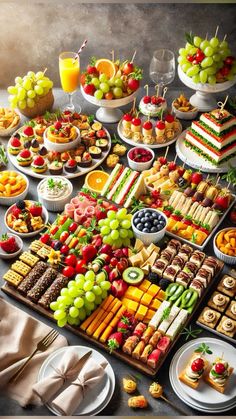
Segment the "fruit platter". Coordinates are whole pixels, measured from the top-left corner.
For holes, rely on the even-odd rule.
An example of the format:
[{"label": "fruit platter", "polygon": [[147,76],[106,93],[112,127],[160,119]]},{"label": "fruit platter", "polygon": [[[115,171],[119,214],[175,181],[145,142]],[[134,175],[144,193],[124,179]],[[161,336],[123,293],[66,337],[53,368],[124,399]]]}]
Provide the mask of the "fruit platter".
[{"label": "fruit platter", "polygon": [[53,175],[62,175],[67,178],[75,178],[84,175],[99,166],[105,159],[109,153],[111,145],[110,133],[103,127],[101,123],[86,115],[80,115],[75,112],[66,111],[63,113],[57,114],[49,113],[44,116],[35,118],[17,130],[11,137],[8,143],[7,148],[9,159],[16,168],[27,175],[41,179]]}]

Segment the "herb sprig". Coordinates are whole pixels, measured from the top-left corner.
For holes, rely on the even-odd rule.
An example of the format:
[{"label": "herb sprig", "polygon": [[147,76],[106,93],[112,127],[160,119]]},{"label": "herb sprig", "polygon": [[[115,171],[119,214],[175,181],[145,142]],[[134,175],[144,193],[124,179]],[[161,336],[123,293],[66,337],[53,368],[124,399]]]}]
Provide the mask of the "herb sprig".
[{"label": "herb sprig", "polygon": [[185,341],[187,341],[191,338],[195,339],[196,337],[197,339],[198,335],[202,333],[202,329],[193,329],[191,325],[190,324],[189,328],[184,328],[182,332],[181,331],[181,335],[185,336]]}]

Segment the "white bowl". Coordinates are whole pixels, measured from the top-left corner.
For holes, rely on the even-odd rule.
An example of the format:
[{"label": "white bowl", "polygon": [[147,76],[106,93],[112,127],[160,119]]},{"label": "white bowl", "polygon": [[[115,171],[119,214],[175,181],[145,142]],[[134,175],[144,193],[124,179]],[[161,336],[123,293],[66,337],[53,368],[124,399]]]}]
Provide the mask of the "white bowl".
[{"label": "white bowl", "polygon": [[[127,156],[129,167],[133,170],[139,171],[141,172],[150,168],[155,157],[155,154],[153,150],[149,148],[142,145],[136,147],[134,147],[128,151]],[[152,157],[149,161],[145,162],[136,162],[131,159],[130,156],[131,151],[135,149],[143,149],[147,150],[151,153]]]},{"label": "white bowl", "polygon": [[215,235],[213,243],[214,251],[215,254],[217,258],[230,265],[236,265],[236,256],[232,256],[224,254],[224,253],[219,250],[216,244],[216,239],[219,234],[223,231],[225,232],[229,230],[235,230],[236,232],[236,227],[229,227],[221,230]]},{"label": "white bowl", "polygon": [[[4,219],[4,221],[5,225],[10,232],[20,237],[24,238],[28,238],[33,237],[40,233],[45,227],[45,225],[47,225],[49,217],[47,209],[43,206],[42,207],[42,216],[44,220],[44,226],[38,230],[32,232],[26,233],[21,233],[14,230],[8,226],[7,221],[7,217],[10,212],[11,212],[12,207],[13,206],[9,207],[5,214]],[[37,201],[32,201],[30,200],[32,203]]]},{"label": "white bowl", "polygon": [[18,236],[14,234],[8,234],[9,237],[14,237],[15,239],[19,249],[16,252],[12,253],[6,253],[1,247],[0,250],[0,258],[2,259],[6,259],[6,260],[14,258],[18,256],[21,252],[23,248],[23,243],[22,239]]},{"label": "white bowl", "polygon": [[95,97],[91,95],[86,94],[84,91],[83,87],[81,85],[81,92],[84,98],[89,102],[97,106],[99,106],[107,108],[115,108],[124,106],[128,104],[133,101],[137,94],[138,90],[127,96],[120,98],[109,100],[103,99],[99,100]]},{"label": "white bowl", "polygon": [[[20,200],[24,200],[27,195],[29,188],[29,181],[27,176],[20,172],[13,170],[13,171],[24,178],[26,182],[26,187],[24,191],[18,195],[11,197],[0,197],[0,204],[9,206],[14,204],[16,201]],[[2,174],[5,172],[3,171],[0,173]]]},{"label": "white bowl", "polygon": [[199,110],[198,108],[195,108],[191,111],[187,111],[185,112],[181,111],[175,107],[173,101],[172,104],[172,111],[178,119],[191,120],[195,119],[197,117]]},{"label": "white bowl", "polygon": [[[40,181],[40,182],[37,187],[38,199],[42,204],[49,211],[56,212],[60,212],[64,210],[65,205],[70,201],[73,191],[73,186],[71,182],[66,178],[62,176],[55,175],[55,176],[48,177]],[[42,184],[46,182],[46,184],[50,178],[51,180],[51,178],[55,180],[61,180],[67,184],[68,186],[68,192],[65,196],[57,198],[56,197],[52,198],[47,198],[40,193],[40,188]]]},{"label": "white bowl", "polygon": [[153,212],[155,212],[162,216],[165,220],[166,224],[164,228],[161,230],[157,232],[153,233],[148,233],[139,231],[135,226],[133,220],[134,222],[134,217],[142,211],[143,211],[143,209],[142,209],[138,211],[133,215],[132,220],[131,222],[133,231],[136,238],[140,239],[144,244],[144,245],[148,245],[152,243],[156,243],[160,241],[164,236],[166,231],[167,222],[167,218],[164,213],[158,210],[151,208],[145,208],[144,210],[149,210]]},{"label": "white bowl", "polygon": [[[20,118],[18,124],[13,127],[5,129],[1,128],[0,129],[0,137],[8,137],[12,135],[16,130],[18,130],[21,124],[21,118]],[[15,111],[19,116],[20,117],[20,114],[19,113]]]},{"label": "white bowl", "polygon": [[73,141],[66,143],[60,143],[62,144],[51,142],[47,137],[47,132],[50,127],[48,127],[44,132],[44,144],[47,149],[51,151],[64,152],[72,149],[76,147],[80,142],[80,131],[77,127],[73,127],[75,128],[77,132],[77,136]]}]

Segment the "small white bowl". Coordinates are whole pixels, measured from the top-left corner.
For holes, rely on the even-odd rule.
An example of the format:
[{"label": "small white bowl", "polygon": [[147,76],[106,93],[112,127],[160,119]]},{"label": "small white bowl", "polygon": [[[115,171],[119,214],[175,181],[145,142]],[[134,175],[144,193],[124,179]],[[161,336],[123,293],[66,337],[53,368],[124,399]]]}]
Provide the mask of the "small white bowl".
[{"label": "small white bowl", "polygon": [[[18,130],[21,125],[21,118],[20,118],[18,123],[18,124],[13,127],[4,129],[2,128],[0,128],[0,137],[8,137],[12,135],[16,130]],[[18,112],[14,111],[19,115],[19,118],[20,116]]]},{"label": "small white bowl", "polygon": [[[160,241],[164,236],[166,231],[167,222],[167,218],[164,213],[156,209],[150,208],[145,208],[138,211],[133,215],[131,223],[132,224],[132,228],[136,238],[140,239],[144,244],[144,245],[148,245],[152,243],[156,243]],[[150,233],[142,232],[137,229],[134,224],[134,218],[142,211],[147,211],[147,210],[158,213],[160,215],[164,218],[166,224],[165,225],[160,231],[154,233]]]},{"label": "small white bowl", "polygon": [[[44,226],[38,230],[32,232],[26,233],[21,233],[14,230],[8,226],[7,221],[7,217],[8,215],[11,211],[13,205],[10,207],[9,207],[5,214],[4,219],[4,221],[5,225],[10,232],[22,238],[28,238],[33,237],[40,233],[41,231],[45,229],[45,225],[47,225],[49,217],[49,215],[47,210],[43,205],[42,208],[42,217],[44,221]],[[31,203],[36,202],[30,200]]]},{"label": "small white bowl", "polygon": [[235,230],[236,232],[236,227],[229,227],[221,230],[215,235],[213,243],[214,252],[217,258],[221,260],[227,264],[232,265],[236,265],[236,256],[233,256],[227,255],[219,250],[219,249],[216,244],[216,240],[218,235],[223,231],[225,232],[229,230]]},{"label": "small white bowl", "polygon": [[199,110],[198,108],[193,108],[195,109],[191,111],[187,111],[185,112],[181,111],[174,106],[173,101],[172,104],[172,113],[179,119],[188,120],[192,120],[196,118],[198,114]]},{"label": "small white bowl", "polygon": [[[150,168],[155,157],[155,154],[153,150],[149,148],[142,145],[136,147],[134,147],[128,151],[127,156],[129,167],[133,170],[139,171],[141,172]],[[149,161],[145,162],[136,162],[131,159],[130,156],[131,151],[135,150],[136,149],[143,149],[147,150],[151,153],[152,157]]]},{"label": "small white bowl", "polygon": [[[0,197],[0,204],[9,206],[14,204],[15,202],[19,200],[23,200],[26,198],[29,188],[29,181],[27,176],[20,172],[14,170],[14,172],[21,176],[25,179],[26,183],[26,187],[24,191],[18,195],[11,197]],[[2,174],[5,172],[3,171],[0,173]]]},{"label": "small white bowl", "polygon": [[48,129],[51,127],[48,127],[44,132],[44,144],[46,148],[50,151],[64,152],[72,149],[76,147],[80,142],[80,131],[77,127],[73,127],[75,128],[77,132],[77,136],[73,141],[66,143],[56,143],[49,140],[48,141],[47,135]]},{"label": "small white bowl", "polygon": [[[40,181],[40,182],[37,187],[38,199],[40,203],[47,208],[48,211],[56,212],[60,212],[64,210],[65,205],[70,201],[73,191],[73,186],[71,182],[66,178],[62,176],[55,175],[50,177],[48,177]],[[40,193],[40,188],[43,183],[47,183],[49,179],[51,179],[56,180],[60,180],[64,182],[68,185],[68,194],[62,197],[56,198],[57,197],[51,198],[47,198]]]},{"label": "small white bowl", "polygon": [[12,253],[6,253],[1,247],[0,250],[0,258],[8,260],[16,257],[20,254],[23,248],[23,243],[22,239],[18,236],[14,234],[8,234],[9,237],[14,237],[18,246],[18,250],[16,252]]}]

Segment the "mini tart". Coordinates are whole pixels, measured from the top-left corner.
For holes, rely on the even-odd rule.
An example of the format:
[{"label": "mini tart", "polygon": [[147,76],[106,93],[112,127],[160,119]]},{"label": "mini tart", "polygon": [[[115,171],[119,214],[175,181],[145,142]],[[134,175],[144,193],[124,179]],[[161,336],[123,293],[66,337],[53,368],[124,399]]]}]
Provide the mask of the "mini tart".
[{"label": "mini tart", "polygon": [[100,158],[102,154],[102,150],[98,147],[96,146],[92,146],[88,148],[90,149],[88,150],[91,156],[91,157],[96,159]]},{"label": "mini tart", "polygon": [[44,164],[42,165],[37,165],[32,162],[31,166],[32,170],[36,173],[42,173],[46,172],[48,167],[47,168],[47,164],[44,160]]},{"label": "mini tart", "polygon": [[208,302],[208,306],[218,311],[223,312],[224,312],[230,300],[231,299],[227,296],[216,291],[215,291]]},{"label": "mini tart", "polygon": [[75,160],[75,164],[71,165],[69,164],[70,160],[68,160],[65,164],[64,166],[65,170],[69,173],[74,173],[77,169],[77,163]]},{"label": "mini tart", "polygon": [[80,161],[77,161],[78,166],[83,167],[89,167],[92,163],[92,158],[90,154],[90,153],[85,152],[87,153],[84,153]]},{"label": "mini tart", "polygon": [[233,338],[236,332],[236,321],[228,317],[224,316],[221,319],[221,320],[216,329],[219,332],[229,337]]},{"label": "mini tart", "polygon": [[18,164],[21,166],[26,166],[24,167],[30,166],[33,160],[33,157],[31,152],[30,151],[30,156],[26,158],[20,156],[21,153],[18,154],[16,159],[17,159]]},{"label": "mini tart", "polygon": [[221,315],[220,313],[210,308],[206,307],[205,307],[200,315],[198,319],[199,322],[213,329],[214,329]]},{"label": "mini tart", "polygon": [[53,175],[61,175],[63,171],[63,164],[62,162],[54,161],[48,166],[49,172]]},{"label": "mini tart", "polygon": [[[233,368],[229,366],[228,362],[221,358],[216,358],[212,365],[208,370],[208,372],[205,376],[204,378],[205,382],[217,391],[223,394],[228,383],[230,377],[233,372]],[[220,363],[224,365],[225,366],[225,370],[224,372],[220,374],[215,372],[215,365],[217,364]]]},{"label": "mini tart", "polygon": [[202,370],[197,372],[193,371],[191,367],[192,363],[198,358],[200,358],[200,354],[196,353],[194,353],[183,371],[180,373],[179,378],[180,381],[192,388],[195,389],[199,386],[200,381],[202,378],[208,366],[208,362],[202,355],[201,358],[204,362],[204,366]]},{"label": "mini tart", "polygon": [[74,150],[74,154],[75,156],[79,156],[83,155],[83,154],[85,151],[85,146],[82,144],[81,144]]},{"label": "mini tart", "polygon": [[224,275],[217,287],[217,289],[230,297],[234,297],[236,293],[236,278],[234,278],[228,275]]},{"label": "mini tart", "polygon": [[108,148],[108,140],[106,139],[100,138],[102,139],[97,139],[95,145],[101,149],[102,150],[107,150]]},{"label": "mini tart", "polygon": [[231,302],[227,309],[225,313],[226,315],[227,316],[231,318],[236,321],[236,301],[231,301]]},{"label": "mini tart", "polygon": [[8,146],[8,152],[12,155],[18,155],[19,153],[23,148],[22,143],[21,146],[17,147],[15,147],[11,145]]}]

